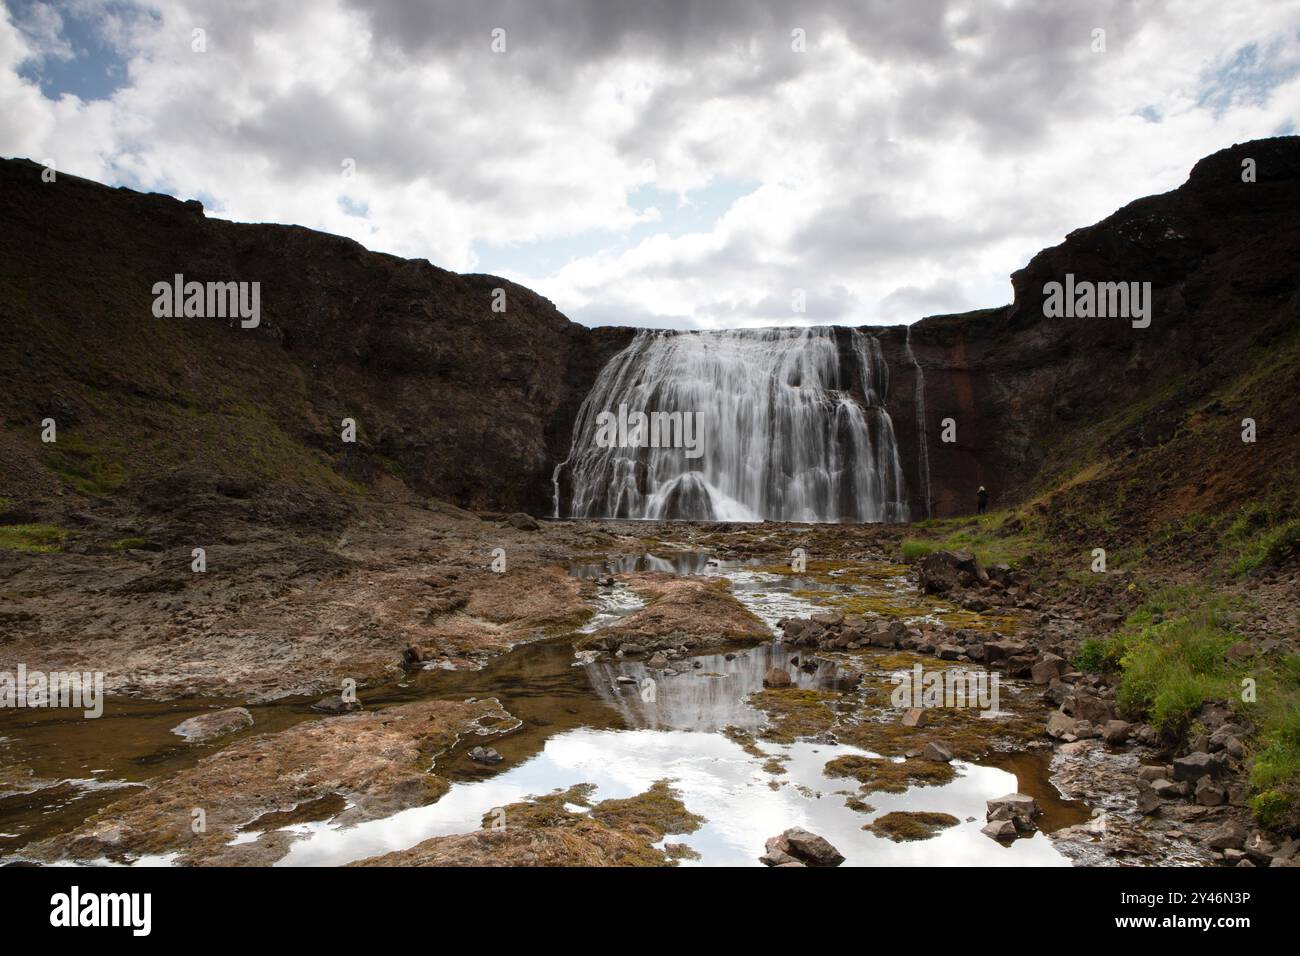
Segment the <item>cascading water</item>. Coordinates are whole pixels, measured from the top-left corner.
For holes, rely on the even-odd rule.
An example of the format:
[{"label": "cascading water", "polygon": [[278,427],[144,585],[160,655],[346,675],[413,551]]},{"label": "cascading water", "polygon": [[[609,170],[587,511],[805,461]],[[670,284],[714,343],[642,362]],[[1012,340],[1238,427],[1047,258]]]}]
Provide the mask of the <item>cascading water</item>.
[{"label": "cascading water", "polygon": [[925,517],[929,518],[931,514],[931,498],[927,435],[926,431],[925,384],[924,373],[911,347],[911,324],[906,329],[905,344],[906,355],[913,366],[915,375],[915,407],[918,450],[918,481],[922,499],[922,507]]},{"label": "cascading water", "polygon": [[[910,511],[891,418],[887,412],[888,368],[877,340],[856,330],[816,327],[681,333],[643,331],[602,370],[576,417],[570,456],[555,470],[556,516],[749,521],[867,522],[907,520]],[[640,413],[663,416],[665,428],[652,430],[659,440],[645,440],[651,429],[619,430],[617,442],[610,440],[610,420]],[[666,416],[675,414],[674,425],[694,414],[703,439],[695,457],[679,442],[663,440],[682,432],[669,427]],[[566,476],[571,490],[567,508],[561,508]]]}]

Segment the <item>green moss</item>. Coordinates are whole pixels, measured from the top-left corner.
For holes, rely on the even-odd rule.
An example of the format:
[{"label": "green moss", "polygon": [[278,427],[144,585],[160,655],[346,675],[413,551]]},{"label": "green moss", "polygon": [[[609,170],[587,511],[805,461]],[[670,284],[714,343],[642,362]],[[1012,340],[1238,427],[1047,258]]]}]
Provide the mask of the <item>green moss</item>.
[{"label": "green moss", "polygon": [[112,543],[111,548],[114,550],[134,550],[143,548],[148,544],[148,540],[141,537],[126,537],[118,540]]},{"label": "green moss", "polygon": [[620,830],[649,831],[656,841],[668,834],[689,833],[699,830],[705,819],[688,811],[669,781],[660,780],[644,793],[630,798],[605,800],[593,807],[589,817],[609,827]]},{"label": "green moss", "polygon": [[50,444],[46,459],[47,466],[62,479],[84,494],[92,496],[106,495],[117,489],[125,479],[126,472],[122,465],[106,456],[101,450],[77,438],[66,437]]},{"label": "green moss", "polygon": [[530,797],[525,800],[490,810],[482,816],[482,825],[485,830],[496,826],[503,816],[505,827],[537,828],[573,825],[585,819],[585,815],[568,810],[566,805],[590,807],[590,798],[596,788],[594,784],[585,783],[576,785],[565,790],[538,797]]},{"label": "green moss", "polygon": [[896,761],[885,758],[872,758],[853,755],[848,755],[832,760],[825,765],[824,772],[829,777],[848,777],[858,781],[864,794],[879,792],[901,793],[914,786],[932,786],[944,784],[955,778],[957,772],[947,763],[917,759]]},{"label": "green moss", "polygon": [[794,687],[759,691],[748,698],[748,703],[766,713],[772,724],[760,735],[765,739],[783,743],[788,743],[826,731],[835,723],[836,715],[831,706],[843,699],[842,695],[834,692]]},{"label": "green moss", "polygon": [[947,813],[923,811],[918,812],[896,811],[885,814],[862,828],[870,830],[877,836],[897,842],[925,840],[934,837],[940,830],[960,824],[958,818]]},{"label": "green moss", "polygon": [[53,553],[61,551],[62,542],[70,536],[69,532],[52,525],[36,523],[0,526],[0,548],[12,550],[40,553]]}]

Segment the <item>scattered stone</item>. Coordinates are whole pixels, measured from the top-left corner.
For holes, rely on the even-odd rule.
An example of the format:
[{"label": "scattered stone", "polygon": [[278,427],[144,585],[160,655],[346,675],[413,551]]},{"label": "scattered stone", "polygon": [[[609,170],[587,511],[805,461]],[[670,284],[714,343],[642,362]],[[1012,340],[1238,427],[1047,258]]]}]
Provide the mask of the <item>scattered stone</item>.
[{"label": "scattered stone", "polygon": [[1194,797],[1197,804],[1203,806],[1219,806],[1227,802],[1227,795],[1225,789],[1212,781],[1212,777],[1206,776],[1199,779],[1195,787]]},{"label": "scattered stone", "polygon": [[184,738],[187,744],[202,744],[253,725],[254,721],[249,711],[241,706],[191,717],[172,728],[171,732]]},{"label": "scattered stone", "polygon": [[1216,777],[1222,774],[1224,768],[1222,762],[1213,755],[1201,751],[1177,758],[1173,762],[1175,780],[1194,782],[1205,776],[1211,776]]},{"label": "scattered stone", "polygon": [[997,820],[989,823],[981,829],[981,833],[999,842],[1008,842],[1017,838],[1019,834],[1014,823],[1009,820]]},{"label": "scattered stone", "polygon": [[791,676],[785,669],[778,667],[773,667],[768,670],[763,679],[763,686],[770,688],[781,688],[791,686],[793,682]]},{"label": "scattered stone", "polygon": [[1040,685],[1048,685],[1054,680],[1059,680],[1067,667],[1065,659],[1056,654],[1046,653],[1031,667],[1030,674],[1034,683]]},{"label": "scattered stone", "polygon": [[1080,722],[1060,711],[1055,711],[1049,719],[1046,728],[1047,735],[1055,739],[1078,739],[1076,731]]},{"label": "scattered stone", "polygon": [[928,723],[928,714],[924,708],[909,708],[904,713],[901,721],[903,726],[917,728],[925,727]]},{"label": "scattered stone", "polygon": [[503,759],[501,755],[493,748],[485,748],[481,746],[477,746],[470,751],[468,755],[471,760],[477,763],[489,765],[500,763]]},{"label": "scattered stone", "polygon": [[1243,848],[1247,835],[1245,827],[1237,821],[1226,821],[1208,835],[1205,840],[1206,844],[1213,849],[1224,851],[1231,849],[1239,850]]},{"label": "scattered stone", "polygon": [[1122,744],[1129,738],[1131,731],[1131,724],[1125,721],[1116,719],[1107,721],[1102,729],[1102,737],[1105,743],[1114,746]]},{"label": "scattered stone", "polygon": [[341,715],[364,709],[362,703],[356,698],[345,700],[340,693],[322,698],[310,706],[312,710],[331,715]]},{"label": "scattered stone", "polygon": [[939,762],[947,763],[953,761],[953,755],[948,749],[938,742],[930,742],[925,747],[922,753],[923,759]]},{"label": "scattered stone", "polygon": [[[766,841],[765,847],[767,852],[761,860],[771,866],[787,862],[791,860],[813,867],[835,867],[844,862],[845,857],[825,839],[805,829],[796,827],[786,830],[781,834]],[[768,862],[769,858],[778,859],[777,863]]]}]

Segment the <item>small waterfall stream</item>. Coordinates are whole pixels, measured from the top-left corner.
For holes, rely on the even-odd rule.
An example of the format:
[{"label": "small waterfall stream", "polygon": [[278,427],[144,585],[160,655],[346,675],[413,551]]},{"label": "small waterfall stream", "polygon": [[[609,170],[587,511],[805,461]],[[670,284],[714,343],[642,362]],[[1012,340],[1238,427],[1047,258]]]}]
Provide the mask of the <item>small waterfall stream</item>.
[{"label": "small waterfall stream", "polygon": [[924,372],[911,347],[911,324],[906,328],[905,343],[906,354],[915,371],[915,405],[918,458],[919,489],[922,495],[922,508],[924,517],[929,518],[931,514],[931,494],[927,436],[925,427],[927,419],[925,401],[925,385]]},{"label": "small waterfall stream", "polygon": [[[906,486],[892,423],[886,405],[890,372],[877,339],[860,331],[814,327],[679,333],[644,330],[602,370],[576,417],[570,454],[555,470],[556,516],[741,521],[876,522],[906,520],[909,516]],[[691,449],[691,423],[698,427],[699,447]],[[636,424],[638,412],[654,420]],[[564,501],[566,476],[571,493]]]}]

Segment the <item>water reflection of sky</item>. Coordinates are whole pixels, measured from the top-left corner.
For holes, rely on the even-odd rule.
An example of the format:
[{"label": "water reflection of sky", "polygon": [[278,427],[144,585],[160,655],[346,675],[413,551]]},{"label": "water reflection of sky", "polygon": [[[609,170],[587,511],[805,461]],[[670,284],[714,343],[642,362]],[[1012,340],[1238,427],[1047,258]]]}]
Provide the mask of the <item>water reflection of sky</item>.
[{"label": "water reflection of sky", "polygon": [[[846,857],[846,865],[1069,865],[1042,834],[1004,846],[980,834],[987,800],[1016,790],[1016,777],[1002,770],[959,764],[960,777],[945,786],[915,789],[905,794],[872,794],[865,798],[881,813],[902,809],[942,811],[963,821],[926,842],[892,843],[861,828],[876,815],[848,810],[842,791],[855,789],[854,782],[827,778],[821,770],[835,756],[864,751],[806,743],[765,747],[770,753],[788,755],[787,774],[775,778],[761,769],[761,761],[721,734],[686,731],[599,731],[582,729],[561,734],[548,741],[541,755],[482,783],[456,784],[438,803],[342,830],[321,823],[295,827],[308,838],[295,842],[280,865],[334,865],[410,847],[429,837],[479,830],[482,816],[493,808],[584,782],[596,784],[595,801],[641,794],[659,779],[674,779],[688,809],[707,820],[694,834],[668,836],[668,841],[686,843],[702,855],[701,865],[757,865],[766,839],[792,826],[802,826],[827,838]],[[774,778],[783,783],[774,791],[767,783]]]},{"label": "water reflection of sky", "polygon": [[[881,813],[897,810],[936,810],[957,816],[963,822],[928,841],[896,844],[861,829],[874,815],[848,809],[844,798],[858,789],[855,781],[825,777],[822,767],[836,756],[867,753],[852,747],[803,742],[790,745],[759,743],[765,754],[786,758],[786,774],[772,775],[762,768],[766,758],[751,754],[718,731],[730,726],[757,730],[764,718],[744,700],[760,687],[769,666],[784,666],[802,687],[843,687],[844,671],[832,662],[819,662],[815,671],[805,672],[790,663],[795,652],[776,643],[748,649],[727,660],[725,655],[701,656],[698,670],[683,660],[683,672],[671,676],[636,661],[603,662],[584,666],[594,692],[621,714],[629,730],[574,729],[549,738],[540,754],[489,779],[456,783],[438,803],[342,830],[323,822],[293,827],[306,838],[295,843],[281,865],[334,865],[410,847],[429,837],[478,830],[484,814],[497,807],[582,783],[597,785],[595,800],[635,796],[663,778],[674,780],[688,809],[707,820],[697,833],[667,837],[697,849],[703,865],[756,865],[766,839],[792,826],[803,826],[829,839],[852,865],[1065,865],[1067,861],[1041,835],[1004,847],[981,834],[987,800],[1017,790],[1016,775],[998,769],[961,764],[957,779],[941,787],[917,788],[903,794],[874,793],[864,798]],[[653,694],[643,692],[647,677],[655,681]],[[620,675],[636,683],[619,683]]]}]

